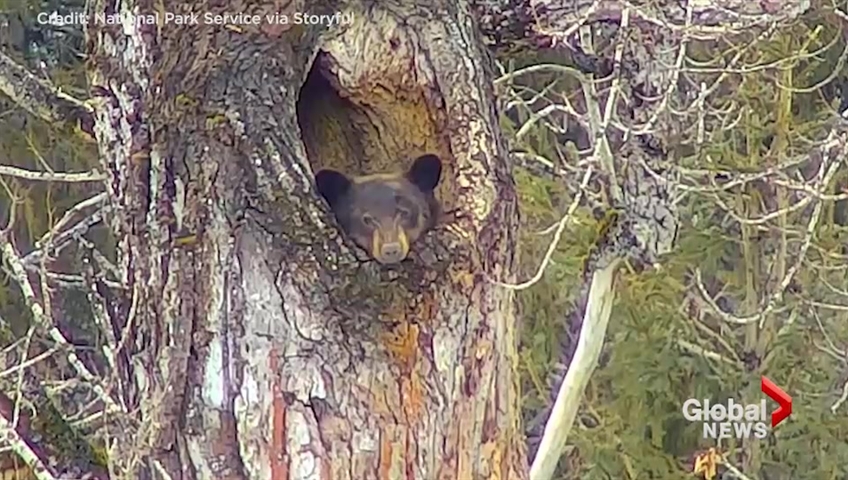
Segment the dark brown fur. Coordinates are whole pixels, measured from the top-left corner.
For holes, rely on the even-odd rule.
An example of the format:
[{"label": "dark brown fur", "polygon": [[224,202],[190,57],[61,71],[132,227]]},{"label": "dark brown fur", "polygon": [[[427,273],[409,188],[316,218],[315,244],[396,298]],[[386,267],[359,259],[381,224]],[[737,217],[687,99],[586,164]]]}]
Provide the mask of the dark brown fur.
[{"label": "dark brown fur", "polygon": [[337,171],[326,169],[316,173],[316,185],[319,192],[331,207],[342,229],[360,246],[371,254],[378,262],[386,264],[397,263],[405,259],[412,244],[436,224],[441,211],[439,203],[433,192],[441,178],[441,161],[437,156],[428,154],[417,158],[405,173],[377,174],[351,178]]}]

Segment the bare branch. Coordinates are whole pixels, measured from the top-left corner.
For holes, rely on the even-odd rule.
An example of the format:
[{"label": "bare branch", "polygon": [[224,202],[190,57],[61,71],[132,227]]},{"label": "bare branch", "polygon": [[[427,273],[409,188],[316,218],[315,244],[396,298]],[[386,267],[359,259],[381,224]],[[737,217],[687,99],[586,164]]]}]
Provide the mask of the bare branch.
[{"label": "bare branch", "polygon": [[841,396],[833,404],[830,408],[831,412],[835,414],[837,409],[844,403],[848,400],[848,379],[843,383]]},{"label": "bare branch", "polygon": [[51,324],[46,317],[42,306],[38,301],[21,259],[14,247],[8,240],[5,235],[0,235],[0,250],[11,269],[12,277],[16,282],[21,290],[26,304],[29,308],[37,324],[61,347],[65,350],[69,363],[84,380],[90,383],[91,387],[105,405],[108,412],[127,414],[126,410],[116,402],[106,391],[97,377],[82,362],[75,352],[73,346],[56,326]]},{"label": "bare branch", "polygon": [[681,339],[677,339],[677,343],[681,348],[694,354],[702,356],[705,358],[724,363],[737,368],[741,366],[739,362],[723,356],[720,353],[709,350]]},{"label": "bare branch", "polygon": [[[562,453],[587,383],[598,362],[614,300],[613,284],[616,270],[624,259],[631,259],[641,264],[653,265],[659,256],[669,252],[676,241],[679,220],[671,202],[672,182],[668,179],[659,182],[635,161],[631,159],[631,165],[623,174],[621,210],[604,231],[587,259],[584,271],[584,281],[590,286],[584,291],[587,299],[578,344],[557,397],[531,468],[530,480],[549,480],[553,475]],[[625,159],[641,157],[645,164],[656,169],[656,164],[665,160],[658,152],[640,148],[632,142],[623,149]]]},{"label": "bare branch", "polygon": [[93,120],[93,109],[83,102],[63,92],[47,80],[38,78],[5,54],[0,51],[0,91],[7,95],[18,105],[37,117],[49,123],[73,121],[79,121],[85,124],[91,124]]},{"label": "bare branch", "polygon": [[[79,238],[93,226],[102,221],[104,213],[108,207],[103,207],[103,203],[109,198],[107,193],[101,192],[75,205],[66,211],[62,218],[46,233],[36,242],[36,249],[28,253],[22,260],[23,265],[29,269],[40,262],[43,255],[53,255],[70,245],[73,240]],[[93,207],[98,208],[67,228],[67,226],[78,214],[86,209]],[[48,249],[48,238],[50,244]]]},{"label": "bare branch", "polygon": [[560,241],[561,236],[566,226],[579,205],[584,192],[593,173],[593,168],[590,166],[586,171],[582,180],[580,189],[569,207],[567,211],[558,224],[554,236],[538,269],[535,275],[529,280],[520,284],[508,284],[496,281],[494,283],[506,288],[514,290],[523,290],[529,288],[541,279]]},{"label": "bare branch", "polygon": [[731,475],[733,475],[735,479],[740,480],[755,480],[755,479],[746,475],[733,465],[727,462],[727,460],[722,456],[722,464],[727,468]]},{"label": "bare branch", "polygon": [[544,430],[543,436],[530,470],[530,480],[547,480],[552,478],[577,413],[581,398],[599,358],[615,297],[613,289],[614,278],[619,262],[615,261],[603,269],[596,271],[592,277],[589,297],[580,333],[577,349],[567,371],[566,376],[560,387],[554,406]]},{"label": "bare branch", "polygon": [[0,414],[0,441],[9,445],[11,448],[31,470],[36,479],[41,480],[56,480],[57,478],[48,468],[45,461],[40,458],[39,456],[20,435],[10,420],[5,417],[5,415]]},{"label": "bare branch", "polygon": [[[743,317],[732,315],[722,310],[708,293],[702,281],[700,269],[695,268],[695,275],[696,285],[707,305],[721,318],[726,322],[741,325],[759,322],[761,329],[765,319],[780,303],[786,290],[805,259],[823,211],[823,202],[817,200],[806,227],[804,240],[799,250],[795,263],[788,269],[776,288],[771,294],[765,306],[760,312]],[[848,152],[848,143],[840,135],[837,129],[833,129],[823,143],[821,149],[821,161],[818,176],[819,180],[816,190],[825,192],[834,178]],[[817,197],[809,196],[804,199],[808,203]],[[766,216],[772,217],[777,215],[770,214]]]},{"label": "bare branch", "polygon": [[[780,0],[765,2],[752,2],[748,0],[683,2],[667,1],[643,3],[639,5],[625,1],[597,0],[510,0],[492,1],[474,0],[470,3],[477,14],[484,39],[491,47],[505,50],[519,48],[539,49],[570,43],[575,32],[582,26],[598,22],[621,22],[625,10],[630,10],[632,22],[652,27],[659,27],[678,34],[687,34],[694,39],[707,40],[755,28],[763,28],[775,23],[795,18],[805,12],[810,6],[810,1]],[[687,11],[683,4],[692,6],[692,20],[690,24],[686,23]]]},{"label": "bare branch", "polygon": [[71,183],[99,182],[107,180],[107,176],[95,170],[89,172],[71,173],[53,172],[35,171],[22,168],[5,165],[0,165],[0,175],[14,177],[26,180]]}]

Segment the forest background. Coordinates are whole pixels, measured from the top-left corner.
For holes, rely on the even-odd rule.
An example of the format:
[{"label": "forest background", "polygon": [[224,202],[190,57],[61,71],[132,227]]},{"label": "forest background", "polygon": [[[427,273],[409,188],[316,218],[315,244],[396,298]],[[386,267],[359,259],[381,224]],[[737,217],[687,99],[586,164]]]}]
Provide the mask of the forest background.
[{"label": "forest background", "polygon": [[[728,43],[691,41],[686,58],[677,64],[675,93],[713,90],[707,102],[675,111],[677,99],[669,105],[686,129],[675,151],[682,172],[677,192],[682,223],[678,244],[659,269],[621,271],[616,286],[617,297],[600,365],[590,380],[558,479],[690,479],[694,458],[713,446],[723,453],[728,463],[751,479],[848,479],[848,277],[846,271],[848,208],[848,158],[835,159],[830,165],[808,156],[812,146],[826,139],[832,119],[848,109],[848,22],[846,2],[815,1],[803,16],[790,24]],[[520,195],[522,280],[532,278],[541,267],[545,274],[520,292],[522,410],[531,459],[558,386],[576,344],[579,326],[571,316],[585,259],[603,227],[605,201],[593,185],[582,185],[585,152],[590,148],[580,78],[562,55],[547,53],[533,56],[497,58],[501,76],[494,82],[504,107],[502,126],[510,141]],[[72,28],[51,28],[35,23],[34,12],[55,9],[51,2],[0,2],[0,49],[77,98],[86,97],[82,33]],[[0,95],[0,166],[67,172],[89,171],[97,166],[97,146],[71,126],[44,123]],[[765,441],[716,444],[701,438],[701,426],[684,420],[679,409],[686,398],[759,400],[759,376],[767,375],[793,396],[793,415]],[[71,207],[92,194],[91,184],[33,181],[0,172],[0,226],[12,222],[17,250],[27,252]],[[31,320],[18,287],[0,270],[0,348],[25,339]],[[105,462],[103,448],[80,438],[43,405],[36,421],[65,445],[98,463]],[[97,339],[85,295],[71,278],[61,306],[81,339]],[[555,229],[577,197],[579,201],[551,255],[547,255]],[[108,230],[95,227],[87,238],[103,247],[111,243]],[[0,378],[6,396],[14,397],[14,375]],[[78,267],[74,258],[66,258],[68,272]]]}]

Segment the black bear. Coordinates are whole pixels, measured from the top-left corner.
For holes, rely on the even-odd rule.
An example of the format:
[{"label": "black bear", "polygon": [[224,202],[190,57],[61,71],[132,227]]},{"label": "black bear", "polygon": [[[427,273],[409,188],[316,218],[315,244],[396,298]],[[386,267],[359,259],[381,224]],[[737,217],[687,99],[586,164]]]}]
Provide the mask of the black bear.
[{"label": "black bear", "polygon": [[357,244],[370,253],[373,258],[383,264],[398,263],[406,258],[411,245],[427,231],[435,226],[442,209],[433,192],[441,179],[442,162],[436,155],[426,154],[417,158],[406,172],[376,174],[351,178],[340,172],[329,169],[319,171],[315,178],[318,191],[328,203],[341,227]]}]

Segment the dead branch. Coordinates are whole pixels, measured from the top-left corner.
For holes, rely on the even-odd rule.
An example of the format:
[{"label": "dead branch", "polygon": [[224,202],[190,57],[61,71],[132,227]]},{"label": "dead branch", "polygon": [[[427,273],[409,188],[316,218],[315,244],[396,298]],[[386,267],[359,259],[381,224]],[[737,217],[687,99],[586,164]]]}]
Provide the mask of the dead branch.
[{"label": "dead branch", "polygon": [[592,277],[589,296],[576,351],[558,393],[530,471],[530,480],[547,480],[552,478],[566,445],[566,441],[578,410],[583,393],[600,355],[615,296],[613,291],[614,277],[620,261],[616,260],[605,267],[595,271]]},{"label": "dead branch", "polygon": [[38,455],[23,438],[18,432],[13,423],[4,415],[0,413],[0,441],[9,445],[14,453],[18,455],[23,462],[30,468],[34,476],[39,480],[58,480],[54,474],[47,466],[47,462]]},{"label": "dead branch", "polygon": [[18,105],[37,117],[49,123],[76,121],[86,124],[92,123],[92,108],[85,103],[63,92],[48,80],[39,78],[34,75],[5,54],[0,51],[0,91],[8,96]]},{"label": "dead branch", "polygon": [[[724,35],[737,33],[754,28],[763,28],[773,24],[795,18],[805,12],[810,3],[791,0],[779,0],[767,2],[753,2],[746,0],[686,2],[667,0],[636,5],[630,2],[606,0],[507,0],[495,1],[474,0],[470,2],[477,15],[484,39],[491,47],[500,50],[548,48],[571,44],[577,31],[583,26],[598,22],[611,22],[620,23],[628,9],[631,23],[648,27],[658,27],[680,35],[684,33],[701,40],[714,39]],[[593,70],[594,59],[586,57],[575,51],[575,59],[589,70]],[[691,10],[691,23],[686,23],[687,8]]]},{"label": "dead branch", "polygon": [[531,279],[520,284],[511,284],[496,282],[499,286],[515,290],[524,290],[534,285],[542,278],[547,267],[560,241],[561,236],[565,228],[573,216],[578,206],[589,181],[592,177],[593,171],[591,165],[586,171],[582,180],[580,189],[564,215],[557,225],[553,238],[537,271]]},{"label": "dead branch", "polygon": [[[34,268],[45,255],[54,255],[60,252],[77,240],[92,227],[101,222],[108,207],[102,205],[108,200],[108,194],[102,192],[80,202],[67,210],[61,219],[46,233],[36,242],[36,248],[22,258],[22,264],[28,269]],[[71,223],[74,218],[78,217],[81,212],[94,208],[91,212],[74,223]],[[50,242],[49,248],[47,244],[49,238]]]},{"label": "dead branch", "polygon": [[72,345],[61,331],[46,318],[44,310],[37,298],[20,257],[13,245],[7,238],[7,234],[0,235],[0,249],[11,270],[12,279],[17,283],[23,295],[25,303],[29,308],[35,321],[65,352],[69,363],[81,378],[90,383],[91,387],[103,403],[107,413],[127,415],[126,410],[112,398],[101,384],[101,380],[86,366],[76,354]]},{"label": "dead branch", "polygon": [[[726,322],[739,325],[745,325],[750,323],[759,322],[761,328],[767,316],[777,308],[792,280],[804,261],[822,214],[824,203],[811,194],[799,202],[805,205],[818,199],[804,231],[804,240],[797,255],[796,261],[788,270],[769,297],[765,305],[759,312],[742,317],[730,314],[722,310],[708,292],[701,279],[702,275],[699,269],[695,268],[695,283],[704,301],[714,313]],[[848,154],[848,135],[838,129],[834,128],[822,143],[818,152],[812,154],[821,158],[815,190],[823,192],[829,188],[837,172],[843,164],[843,160]],[[778,216],[783,211],[778,211],[765,216],[771,218]],[[745,222],[741,219],[734,215],[733,218]]]},{"label": "dead branch", "polygon": [[[639,264],[654,265],[659,256],[670,251],[676,240],[678,225],[676,213],[670,201],[674,183],[668,178],[659,182],[633,161],[624,174],[620,211],[596,244],[596,248],[587,259],[584,272],[584,288],[580,290],[586,299],[578,345],[558,394],[530,472],[530,480],[548,480],[553,476],[578,409],[583,393],[600,355],[614,299],[613,283],[618,266],[625,259],[635,260]],[[625,158],[642,157],[643,162],[656,168],[663,158],[648,158],[656,153],[626,144]]]},{"label": "dead branch", "polygon": [[0,175],[5,176],[9,176],[26,180],[71,183],[98,182],[106,180],[106,175],[100,173],[95,170],[88,172],[71,173],[35,171],[7,165],[0,165]]},{"label": "dead branch", "polygon": [[[21,357],[15,366],[10,367],[0,374],[0,379],[15,374],[19,377],[16,382],[14,399],[0,391],[0,445],[4,446],[4,451],[14,454],[20,461],[22,468],[14,470],[20,477],[15,477],[13,471],[3,469],[4,478],[32,478],[31,471],[39,478],[55,478],[59,480],[83,479],[94,480],[106,480],[108,476],[102,467],[91,463],[90,459],[80,457],[78,448],[68,451],[65,439],[54,430],[47,432],[35,428],[34,416],[50,415],[43,411],[44,408],[61,408],[61,402],[57,403],[55,395],[48,392],[51,387],[45,386],[48,382],[30,373],[25,375],[24,371],[47,359],[49,355],[56,354],[59,349],[55,347],[29,358]],[[19,353],[27,352],[26,345],[21,345],[21,340],[12,345],[20,346]],[[65,418],[70,418],[66,411],[58,411]],[[20,408],[23,403],[28,407],[26,413]],[[79,427],[74,427],[68,421],[68,427],[76,431]],[[38,477],[41,471],[44,477]]]}]

